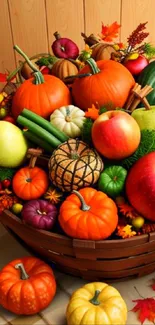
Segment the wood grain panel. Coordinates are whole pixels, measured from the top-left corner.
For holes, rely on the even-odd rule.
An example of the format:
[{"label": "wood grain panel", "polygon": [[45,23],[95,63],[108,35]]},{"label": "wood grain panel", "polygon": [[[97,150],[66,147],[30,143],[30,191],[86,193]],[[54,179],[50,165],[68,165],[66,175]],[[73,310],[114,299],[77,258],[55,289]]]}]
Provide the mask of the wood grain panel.
[{"label": "wood grain panel", "polygon": [[83,4],[83,0],[46,0],[47,19],[48,29],[48,37],[50,49],[51,49],[51,45],[52,43],[55,39],[53,35],[54,31],[58,31],[62,37],[66,37],[71,39],[82,49],[84,45],[84,43],[82,39],[81,34],[84,30],[84,21]]},{"label": "wood grain panel", "polygon": [[[47,36],[46,13],[45,8],[45,4],[44,0],[9,0],[10,11],[12,28],[13,33],[14,43],[18,45],[22,50],[26,52],[29,57],[38,53],[45,52],[48,50]],[[16,57],[21,59],[21,57],[16,54]]]},{"label": "wood grain panel", "polygon": [[1,0],[0,3],[0,72],[5,72],[6,70],[7,69],[11,71],[12,70],[15,68],[15,60],[13,50],[13,45],[11,31],[10,21],[9,17],[8,4],[7,0]]},{"label": "wood grain panel", "polygon": [[155,44],[155,32],[154,34],[155,26],[155,21],[154,17],[155,7],[155,1],[153,0],[122,0],[122,18],[121,22],[122,26],[121,33],[121,40],[125,42],[127,38],[138,25],[139,23],[143,23],[147,21],[148,21],[147,27],[146,29],[150,34],[146,41],[149,41]]},{"label": "wood grain panel", "polygon": [[[105,25],[110,24],[116,21],[120,23],[121,4],[121,0],[85,0],[85,29],[86,35],[89,34],[89,36],[92,32],[93,34],[97,35],[101,33],[102,21]],[[125,1],[129,1],[131,0],[127,0]]]}]

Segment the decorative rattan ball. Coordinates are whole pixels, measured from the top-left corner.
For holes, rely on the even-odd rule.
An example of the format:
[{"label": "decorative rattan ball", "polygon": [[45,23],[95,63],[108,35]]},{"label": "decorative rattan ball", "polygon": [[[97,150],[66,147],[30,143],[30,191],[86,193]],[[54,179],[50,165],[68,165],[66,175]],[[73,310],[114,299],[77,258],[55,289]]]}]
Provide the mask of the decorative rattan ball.
[{"label": "decorative rattan ball", "polygon": [[49,166],[49,173],[50,179],[54,185],[60,189],[65,192],[71,192],[74,188],[74,190],[78,190],[79,188],[91,186],[96,183],[98,179],[103,168],[103,162],[101,158],[95,150],[89,148],[87,144],[80,140],[76,139],[69,139],[69,140],[60,145],[53,153],[49,161],[48,168]]}]

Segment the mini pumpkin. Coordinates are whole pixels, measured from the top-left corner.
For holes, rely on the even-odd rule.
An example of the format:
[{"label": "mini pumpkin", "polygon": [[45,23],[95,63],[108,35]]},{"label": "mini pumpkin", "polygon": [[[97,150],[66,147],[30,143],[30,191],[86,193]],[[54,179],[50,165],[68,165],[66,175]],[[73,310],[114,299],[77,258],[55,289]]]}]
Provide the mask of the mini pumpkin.
[{"label": "mini pumpkin", "polygon": [[59,215],[59,222],[63,230],[68,236],[79,239],[96,240],[102,240],[108,238],[113,232],[116,228],[118,222],[117,207],[114,201],[108,197],[105,193],[98,191],[93,188],[89,187],[78,190],[80,192],[72,191],[76,194],[71,194],[62,204],[60,208]]},{"label": "mini pumpkin", "polygon": [[14,193],[20,198],[24,200],[34,200],[40,198],[46,191],[48,187],[49,183],[49,181],[47,173],[42,169],[36,166],[32,168],[29,165],[18,170],[15,174],[12,181],[12,185]]},{"label": "mini pumpkin", "polygon": [[109,60],[111,59],[111,55],[112,53],[116,53],[116,52],[113,45],[109,44],[102,43],[98,43],[93,46],[92,47],[92,56],[91,54],[92,58],[96,61],[103,60]]},{"label": "mini pumpkin", "polygon": [[5,266],[0,272],[0,304],[6,309],[18,315],[32,315],[37,313],[46,308],[53,299],[55,295],[56,291],[56,284],[53,272],[49,266],[39,259],[34,257],[22,257],[24,258],[14,260]]},{"label": "mini pumpkin", "polygon": [[67,324],[70,325],[96,325],[94,324],[101,325],[105,324],[108,325],[114,325],[118,324],[121,325],[125,325],[127,320],[127,307],[125,302],[121,296],[117,289],[105,283],[99,282],[92,282],[94,283],[89,283],[78,289],[73,293],[68,304],[66,312]]},{"label": "mini pumpkin", "polygon": [[91,149],[87,144],[82,141],[78,139],[69,139],[69,140],[60,145],[53,153],[49,161],[48,168],[49,166],[49,175],[51,180],[54,185],[62,190],[68,192],[74,189],[76,190],[80,188],[90,186],[96,183],[98,179],[103,168],[103,163],[101,158],[95,150]]},{"label": "mini pumpkin", "polygon": [[67,105],[69,106],[63,106],[60,108],[56,110],[51,114],[50,119],[51,123],[56,126],[56,127],[62,131],[71,138],[74,138],[80,136],[82,127],[84,122],[86,118],[83,116],[85,115],[84,111],[77,107],[72,105]]},{"label": "mini pumpkin", "polygon": [[77,75],[78,71],[77,64],[75,64],[73,60],[65,59],[58,59],[60,60],[56,61],[52,68],[51,73],[53,75],[63,80],[67,77]]}]

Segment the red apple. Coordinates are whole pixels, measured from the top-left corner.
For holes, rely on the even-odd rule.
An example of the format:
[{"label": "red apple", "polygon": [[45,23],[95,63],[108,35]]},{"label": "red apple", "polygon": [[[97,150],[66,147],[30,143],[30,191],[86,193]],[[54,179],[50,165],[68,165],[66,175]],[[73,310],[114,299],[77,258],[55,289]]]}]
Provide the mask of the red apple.
[{"label": "red apple", "polygon": [[149,63],[150,62],[146,59],[147,58],[141,55],[140,54],[138,58],[134,60],[130,60],[130,59],[123,63],[124,66],[130,71],[132,75],[138,75]]},{"label": "red apple", "polygon": [[126,191],[127,197],[130,203],[137,211],[140,214],[146,218],[155,222],[155,151],[144,156],[137,161],[130,170],[127,177],[126,182]]},{"label": "red apple", "polygon": [[98,152],[107,158],[111,159],[115,159],[119,160],[132,155],[139,145],[141,136],[140,129],[136,121],[128,113],[121,111],[116,111],[108,111],[100,115],[95,121],[92,128],[92,138],[94,146]]}]

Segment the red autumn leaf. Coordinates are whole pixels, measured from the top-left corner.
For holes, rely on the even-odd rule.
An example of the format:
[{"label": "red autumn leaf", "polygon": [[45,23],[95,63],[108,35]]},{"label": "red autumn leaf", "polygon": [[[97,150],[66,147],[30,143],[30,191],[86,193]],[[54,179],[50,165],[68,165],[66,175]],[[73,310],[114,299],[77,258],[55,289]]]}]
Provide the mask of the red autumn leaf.
[{"label": "red autumn leaf", "polygon": [[9,75],[2,73],[0,73],[0,82],[7,82],[7,76]]},{"label": "red autumn leaf", "polygon": [[109,42],[113,41],[113,39],[114,39],[118,36],[119,28],[122,26],[120,25],[115,21],[115,22],[110,25],[111,26],[107,25],[105,26],[102,22],[102,27],[101,36],[102,40]]},{"label": "red autumn leaf", "polygon": [[155,279],[153,280],[154,282],[151,286],[154,291],[155,291]]},{"label": "red autumn leaf", "polygon": [[155,299],[153,298],[145,298],[143,299],[133,300],[136,304],[132,310],[134,312],[135,312],[139,311],[139,315],[138,317],[141,322],[142,325],[146,319],[154,323],[155,319]]}]

